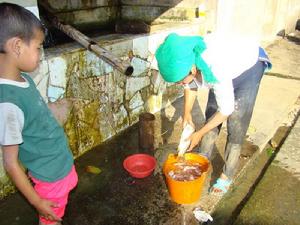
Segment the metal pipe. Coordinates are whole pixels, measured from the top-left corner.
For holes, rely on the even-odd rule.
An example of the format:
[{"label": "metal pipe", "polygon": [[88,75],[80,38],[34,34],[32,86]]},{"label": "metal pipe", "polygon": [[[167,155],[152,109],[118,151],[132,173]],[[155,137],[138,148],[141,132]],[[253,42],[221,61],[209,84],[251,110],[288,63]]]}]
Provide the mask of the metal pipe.
[{"label": "metal pipe", "polygon": [[139,146],[142,151],[146,151],[150,152],[154,150],[155,146],[154,145],[154,130],[155,116],[152,114],[147,112],[139,115]]},{"label": "metal pipe", "polygon": [[134,69],[133,68],[128,62],[125,62],[121,60],[104,48],[100,46],[94,41],[76,29],[70,25],[66,25],[60,22],[57,17],[53,15],[43,6],[42,7],[46,14],[47,19],[51,22],[53,26],[63,32],[89,50],[93,52],[102,59],[109,64],[114,67],[122,73],[128,76],[132,75]]}]

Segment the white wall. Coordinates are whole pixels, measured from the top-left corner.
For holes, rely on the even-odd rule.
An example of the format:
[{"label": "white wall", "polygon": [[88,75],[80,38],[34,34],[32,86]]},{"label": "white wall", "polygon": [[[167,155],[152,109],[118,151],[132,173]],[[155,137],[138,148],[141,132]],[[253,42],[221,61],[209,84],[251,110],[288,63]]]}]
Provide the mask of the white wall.
[{"label": "white wall", "polygon": [[221,0],[218,2],[217,15],[217,22],[216,29],[224,34],[231,34],[243,36],[252,36],[258,39],[263,43],[268,44],[275,40],[277,33],[282,30],[285,29],[287,33],[291,32],[294,30],[296,22],[300,17],[300,0],[250,0]]}]

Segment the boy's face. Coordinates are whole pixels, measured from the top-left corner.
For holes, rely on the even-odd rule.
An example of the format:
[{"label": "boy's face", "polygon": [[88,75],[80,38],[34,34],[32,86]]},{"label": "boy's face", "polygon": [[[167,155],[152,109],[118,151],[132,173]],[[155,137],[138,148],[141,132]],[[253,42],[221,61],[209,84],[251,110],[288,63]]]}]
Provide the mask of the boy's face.
[{"label": "boy's face", "polygon": [[26,41],[21,41],[20,46],[20,52],[18,58],[17,57],[18,62],[18,66],[21,71],[27,72],[31,72],[35,70],[38,66],[40,61],[41,50],[42,44],[44,40],[44,34],[43,32],[39,30],[35,30],[33,38],[31,39],[29,43],[25,42]]}]

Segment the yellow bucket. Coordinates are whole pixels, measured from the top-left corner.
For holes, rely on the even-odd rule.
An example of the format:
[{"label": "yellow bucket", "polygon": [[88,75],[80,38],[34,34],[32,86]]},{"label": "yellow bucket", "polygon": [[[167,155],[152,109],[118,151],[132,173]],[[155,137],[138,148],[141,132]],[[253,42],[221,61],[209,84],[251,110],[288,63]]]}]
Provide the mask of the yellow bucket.
[{"label": "yellow bucket", "polygon": [[171,198],[175,202],[179,204],[190,204],[198,201],[201,195],[203,187],[204,182],[206,178],[207,172],[209,165],[209,160],[202,156],[198,154],[194,153],[185,153],[184,156],[185,160],[200,163],[202,171],[202,175],[198,178],[194,180],[190,181],[179,181],[175,180],[169,176],[169,172],[175,168],[174,162],[175,164],[177,161],[177,155],[170,154],[164,164],[163,169],[164,174],[166,178],[166,181]]}]

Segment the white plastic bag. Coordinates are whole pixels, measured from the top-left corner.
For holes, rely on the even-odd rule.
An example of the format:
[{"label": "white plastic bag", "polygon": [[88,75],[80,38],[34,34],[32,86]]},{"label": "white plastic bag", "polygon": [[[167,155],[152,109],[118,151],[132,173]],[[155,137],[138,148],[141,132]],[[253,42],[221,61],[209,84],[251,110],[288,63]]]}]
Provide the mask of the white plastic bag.
[{"label": "white plastic bag", "polygon": [[193,211],[194,215],[199,222],[207,222],[208,220],[213,221],[213,219],[210,214],[209,214],[204,211],[203,211],[199,208],[195,208]]},{"label": "white plastic bag", "polygon": [[190,144],[190,140],[185,140],[190,137],[190,136],[195,130],[193,126],[187,123],[184,128],[182,133],[181,136],[178,148],[178,155],[181,156],[185,153],[188,148]]}]

